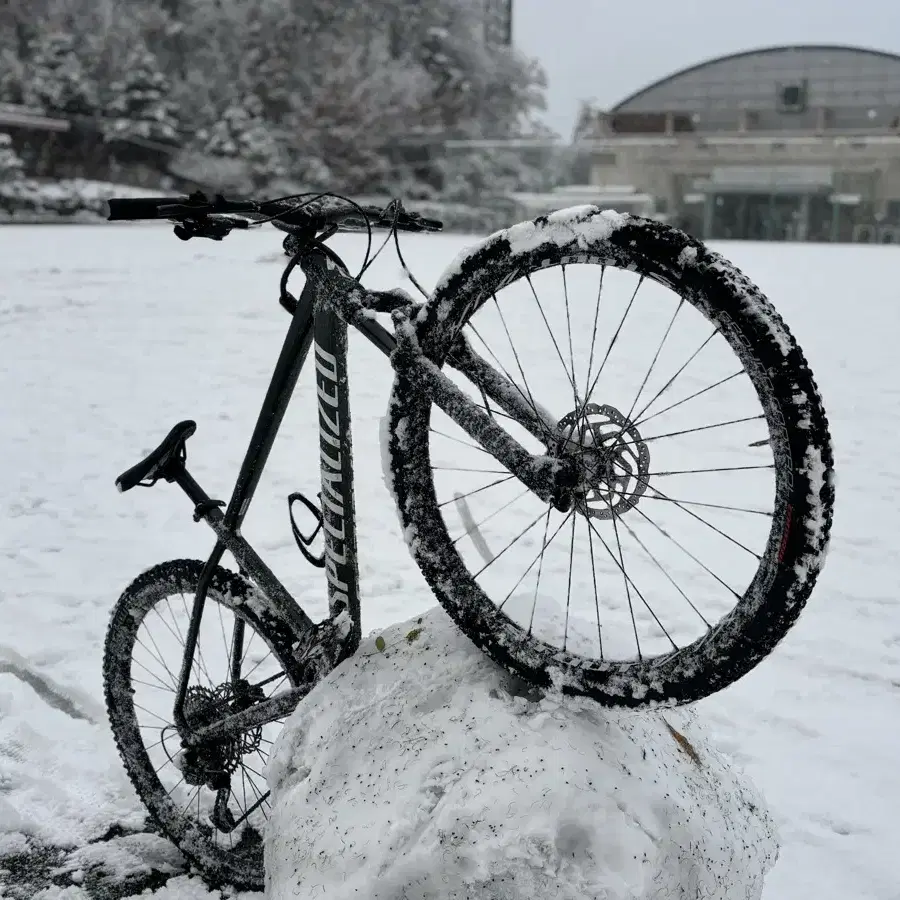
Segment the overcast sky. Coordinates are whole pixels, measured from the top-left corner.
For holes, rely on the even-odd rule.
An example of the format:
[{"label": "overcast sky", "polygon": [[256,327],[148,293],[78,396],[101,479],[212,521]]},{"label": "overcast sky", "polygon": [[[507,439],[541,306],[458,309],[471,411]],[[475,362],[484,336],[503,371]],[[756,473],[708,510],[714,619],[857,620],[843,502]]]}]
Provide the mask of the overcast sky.
[{"label": "overcast sky", "polygon": [[592,99],[608,107],[649,83],[676,70],[719,55],[778,44],[827,43],[856,45],[900,53],[900,2],[893,0],[686,0],[514,0],[514,41],[526,54],[539,59],[549,77],[547,123],[566,138],[570,135],[580,99]]}]

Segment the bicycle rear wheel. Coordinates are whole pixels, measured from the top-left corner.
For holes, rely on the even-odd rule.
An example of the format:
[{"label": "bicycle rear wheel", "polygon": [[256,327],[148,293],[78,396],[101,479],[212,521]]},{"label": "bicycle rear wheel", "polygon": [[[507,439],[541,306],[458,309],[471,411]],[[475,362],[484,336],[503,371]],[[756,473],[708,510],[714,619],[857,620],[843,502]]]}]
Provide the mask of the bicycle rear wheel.
[{"label": "bicycle rear wheel", "polygon": [[[557,423],[552,433],[530,435],[450,366],[445,371],[532,452],[577,458],[582,481],[580,498],[566,515],[543,504],[401,377],[394,382],[387,420],[387,463],[410,551],[438,599],[465,634],[503,666],[537,685],[549,685],[611,705],[640,706],[691,702],[728,686],[769,654],[800,615],[825,560],[833,507],[833,457],[826,415],[809,367],[794,339],[767,299],[739,270],[697,241],[662,223],[581,207],[499,232],[465,255],[441,281],[417,322],[423,352],[440,367],[458,335]],[[606,287],[631,280],[618,305],[607,299]],[[653,336],[644,355],[632,346],[640,336]],[[704,402],[715,407],[711,420],[696,418]],[[592,288],[587,300],[576,302],[575,287]],[[700,327],[696,338],[683,337],[684,325]],[[513,519],[506,531],[497,522],[502,511]],[[513,571],[513,555],[524,548],[524,561]],[[735,476],[744,475],[748,484],[734,489]],[[678,412],[689,414],[682,426],[673,421]],[[520,350],[512,335],[525,335]]]},{"label": "bicycle rear wheel", "polygon": [[[136,792],[166,836],[214,882],[261,891],[264,886],[263,836],[268,813],[268,790],[263,776],[269,750],[283,723],[279,720],[220,741],[192,759],[181,752],[181,741],[172,714],[193,600],[204,565],[200,560],[175,560],[158,565],[139,576],[123,593],[114,607],[106,639],[103,667],[106,706],[117,747]],[[300,671],[290,652],[290,628],[254,613],[253,586],[233,572],[217,567],[210,584],[190,676],[184,716],[196,726],[244,708],[300,682]],[[239,647],[235,648],[235,620],[243,622]],[[232,679],[232,659],[239,659],[239,681]]]}]

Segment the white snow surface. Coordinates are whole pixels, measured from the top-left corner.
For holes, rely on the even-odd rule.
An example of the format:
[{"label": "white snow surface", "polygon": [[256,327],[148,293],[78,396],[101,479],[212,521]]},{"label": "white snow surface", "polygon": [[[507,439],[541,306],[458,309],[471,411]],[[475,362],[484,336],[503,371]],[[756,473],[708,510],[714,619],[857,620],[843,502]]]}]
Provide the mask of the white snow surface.
[{"label": "white snow surface", "polygon": [[321,683],[287,722],[273,752],[267,772],[274,806],[267,839],[267,895],[274,900],[321,894],[334,900],[416,898],[436,900],[585,900],[640,900],[709,897],[760,898],[765,874],[777,854],[772,823],[755,789],[716,751],[691,710],[636,714],[532,689],[497,666],[462,635],[442,609],[438,608],[383,631],[384,651],[380,653],[371,635],[356,656]]},{"label": "white snow surface", "polygon": [[[236,235],[221,244],[177,241],[165,226],[0,227],[0,574],[0,613],[0,858],[38,847],[60,847],[59,867],[78,862],[110,873],[160,864],[160,847],[104,839],[115,825],[126,834],[143,828],[144,812],[122,769],[104,716],[100,661],[108,615],[116,597],[137,573],[165,559],[209,554],[213,536],[191,520],[189,505],[172,486],[118,495],[112,480],[184,417],[199,421],[188,449],[191,471],[213,496],[228,496],[288,321],[277,304],[280,236],[272,230]],[[900,379],[895,358],[900,311],[896,299],[897,248],[729,244],[716,247],[760,284],[798,337],[821,387],[835,438],[839,496],[828,562],[807,611],[773,655],[737,684],[695,707],[711,741],[757,784],[778,828],[781,850],[763,891],[764,900],[897,900],[900,780],[895,754],[900,738],[900,584],[894,544],[900,529],[900,478],[896,463],[896,436],[900,426]],[[376,349],[354,338],[351,370],[364,635],[428,613],[435,602],[409,555],[382,478],[378,431],[392,376]],[[292,490],[318,490],[314,382],[304,377],[243,531],[315,619],[326,612],[321,573],[304,566],[291,537],[283,499]],[[432,285],[469,237],[410,236],[404,253],[422,283]],[[220,897],[184,870],[144,896],[174,900]],[[0,891],[8,897],[87,898],[86,886],[21,888],[0,862]],[[399,265],[385,252],[366,283],[385,289],[402,281]],[[362,240],[347,236],[334,244],[353,263],[361,258]]]}]

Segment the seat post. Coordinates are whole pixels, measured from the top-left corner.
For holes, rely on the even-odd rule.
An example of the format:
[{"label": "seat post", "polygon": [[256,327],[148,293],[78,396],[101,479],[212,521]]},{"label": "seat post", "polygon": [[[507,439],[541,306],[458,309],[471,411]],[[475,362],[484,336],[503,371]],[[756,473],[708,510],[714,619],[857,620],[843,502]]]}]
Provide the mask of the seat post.
[{"label": "seat post", "polygon": [[185,467],[183,462],[179,461],[176,469],[169,477],[181,488],[196,507],[201,508],[211,506],[213,502],[209,496],[189,473]]}]

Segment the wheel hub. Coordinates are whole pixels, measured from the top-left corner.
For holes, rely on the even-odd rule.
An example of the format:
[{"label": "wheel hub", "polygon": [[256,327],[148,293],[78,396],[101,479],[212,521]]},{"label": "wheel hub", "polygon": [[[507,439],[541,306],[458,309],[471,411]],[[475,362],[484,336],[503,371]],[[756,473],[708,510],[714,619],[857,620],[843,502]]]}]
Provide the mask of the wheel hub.
[{"label": "wheel hub", "polygon": [[576,463],[576,485],[573,492],[575,507],[586,517],[608,519],[621,515],[636,505],[647,488],[650,459],[650,453],[635,424],[612,406],[587,403],[580,409],[568,413],[559,421],[556,451],[560,457]]}]

